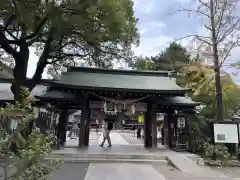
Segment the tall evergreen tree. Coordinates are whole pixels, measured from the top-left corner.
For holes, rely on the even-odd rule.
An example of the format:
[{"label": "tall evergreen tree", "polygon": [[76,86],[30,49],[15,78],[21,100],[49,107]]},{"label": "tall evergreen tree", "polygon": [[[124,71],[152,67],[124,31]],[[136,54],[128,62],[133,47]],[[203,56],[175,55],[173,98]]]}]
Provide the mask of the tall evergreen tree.
[{"label": "tall evergreen tree", "polygon": [[[136,20],[133,10],[133,4],[132,0],[121,0],[117,1],[107,0],[66,0],[60,1],[38,0],[26,0],[22,1],[16,0],[11,1],[7,0],[1,0],[0,7],[0,52],[3,52],[4,56],[8,55],[10,60],[7,62],[13,62],[13,72],[14,80],[11,88],[16,100],[20,100],[20,88],[22,85],[28,87],[30,92],[42,77],[42,73],[47,65],[56,68],[65,65],[75,65],[83,62],[87,64],[92,64],[96,66],[105,66],[110,61],[115,58],[126,58],[132,53],[129,51],[131,44],[138,44],[138,34],[136,26]],[[31,46],[35,48],[39,58],[35,72],[32,78],[28,81],[26,76],[30,57],[30,50]]]}]

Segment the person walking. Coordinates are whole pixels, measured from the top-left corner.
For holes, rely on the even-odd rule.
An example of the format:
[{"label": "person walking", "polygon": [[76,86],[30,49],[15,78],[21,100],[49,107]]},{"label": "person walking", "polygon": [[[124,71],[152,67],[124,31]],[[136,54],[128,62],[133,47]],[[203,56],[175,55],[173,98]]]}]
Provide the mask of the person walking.
[{"label": "person walking", "polygon": [[113,125],[112,123],[105,123],[104,127],[103,128],[103,140],[101,144],[100,143],[100,147],[103,147],[106,140],[108,141],[108,147],[111,147],[112,146],[111,142],[110,133],[112,129]]},{"label": "person walking", "polygon": [[99,128],[99,121],[100,120],[96,119],[96,133],[98,136]]},{"label": "person walking", "polygon": [[134,125],[132,125],[132,136],[135,137],[136,130],[136,126]]},{"label": "person walking", "polygon": [[137,130],[137,138],[140,139],[141,137],[141,127],[138,127]]}]

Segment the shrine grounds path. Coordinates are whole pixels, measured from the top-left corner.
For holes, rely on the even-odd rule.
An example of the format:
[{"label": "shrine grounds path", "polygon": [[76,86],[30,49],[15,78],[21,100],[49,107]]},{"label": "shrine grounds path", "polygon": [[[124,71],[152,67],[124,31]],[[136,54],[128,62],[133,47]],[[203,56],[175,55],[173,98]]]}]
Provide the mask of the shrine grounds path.
[{"label": "shrine grounds path", "polygon": [[[66,163],[62,164],[60,168],[55,172],[51,174],[50,180],[151,180],[214,180],[240,180],[240,169],[232,168],[227,168],[221,169],[217,168],[211,169],[206,167],[202,173],[186,173],[182,172],[167,164],[144,164],[136,163],[138,164],[128,163],[87,163]],[[128,145],[134,147],[142,143],[142,141],[133,137],[128,133],[120,133],[112,132],[112,139],[113,147],[124,147]],[[94,133],[90,133],[91,138],[90,145],[93,147],[95,143],[96,152],[101,151],[101,149],[98,145],[100,140],[101,140],[101,136],[94,135]],[[125,150],[122,148],[121,152]],[[73,146],[73,140],[72,143]]]}]

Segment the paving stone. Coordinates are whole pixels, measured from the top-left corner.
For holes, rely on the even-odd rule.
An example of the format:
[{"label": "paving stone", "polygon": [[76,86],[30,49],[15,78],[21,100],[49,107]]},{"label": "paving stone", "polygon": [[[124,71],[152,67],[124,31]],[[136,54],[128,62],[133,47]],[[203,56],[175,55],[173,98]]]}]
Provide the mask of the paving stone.
[{"label": "paving stone", "polygon": [[[116,145],[129,145],[129,143],[122,137],[120,133],[115,132],[111,132],[110,135],[111,141],[113,146]],[[99,144],[102,142],[103,138],[102,133],[101,133],[98,143]],[[107,141],[104,143],[107,144]]]},{"label": "paving stone", "polygon": [[148,179],[155,180],[165,180],[164,176],[163,176],[156,171],[151,165],[130,164],[120,163],[122,164],[91,164],[87,172],[84,180],[150,180]]},{"label": "paving stone", "polygon": [[[164,179],[164,175],[167,180],[205,180],[233,180],[228,175],[221,172],[204,167],[200,167],[192,160],[196,157],[187,158],[192,155],[188,153],[180,153],[172,151],[160,145],[159,148],[149,150],[144,148],[141,140],[137,139],[133,137],[128,133],[121,133],[113,132],[111,133],[113,145],[111,148],[103,147],[105,148],[100,148],[96,142],[95,145],[91,145],[87,148],[80,149],[66,148],[59,151],[55,151],[55,153],[83,154],[104,154],[109,156],[111,154],[130,154],[159,155],[166,156],[182,171],[179,171],[172,167],[167,165],[161,165],[157,168],[155,164],[154,165],[138,164],[110,163],[112,164],[97,164],[95,163],[90,165],[89,170],[87,174],[88,175],[84,180],[103,180],[119,180],[117,179],[126,180],[143,180],[148,174],[148,178],[153,180],[157,177],[158,180]],[[90,133],[92,139],[96,139],[96,132]],[[99,172],[106,175],[99,176]],[[143,166],[146,169],[143,173]],[[135,175],[128,175],[132,173]]]},{"label": "paving stone", "polygon": [[85,176],[89,166],[89,163],[74,164],[70,163],[66,163],[61,165],[60,169],[52,173],[49,179],[50,180],[84,180]]}]

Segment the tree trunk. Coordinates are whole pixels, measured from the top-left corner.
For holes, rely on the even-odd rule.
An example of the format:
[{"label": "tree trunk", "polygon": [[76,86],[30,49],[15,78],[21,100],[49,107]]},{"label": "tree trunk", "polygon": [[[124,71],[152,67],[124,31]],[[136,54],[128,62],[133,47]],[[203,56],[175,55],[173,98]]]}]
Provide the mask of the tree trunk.
[{"label": "tree trunk", "polygon": [[218,121],[222,121],[223,119],[223,108],[222,91],[221,83],[220,72],[219,59],[218,52],[218,48],[217,39],[216,30],[214,14],[214,4],[213,0],[210,0],[211,21],[212,35],[212,41],[213,59],[214,63],[215,77],[215,81],[216,95],[217,105],[216,109],[217,119]]},{"label": "tree trunk", "polygon": [[14,101],[16,101],[21,102],[22,98],[21,97],[21,86],[26,86],[27,84],[27,72],[29,56],[29,49],[27,44],[23,42],[20,47],[19,53],[18,51],[15,58],[15,66],[13,70],[13,73],[14,79],[12,83],[11,90],[14,95]]}]

